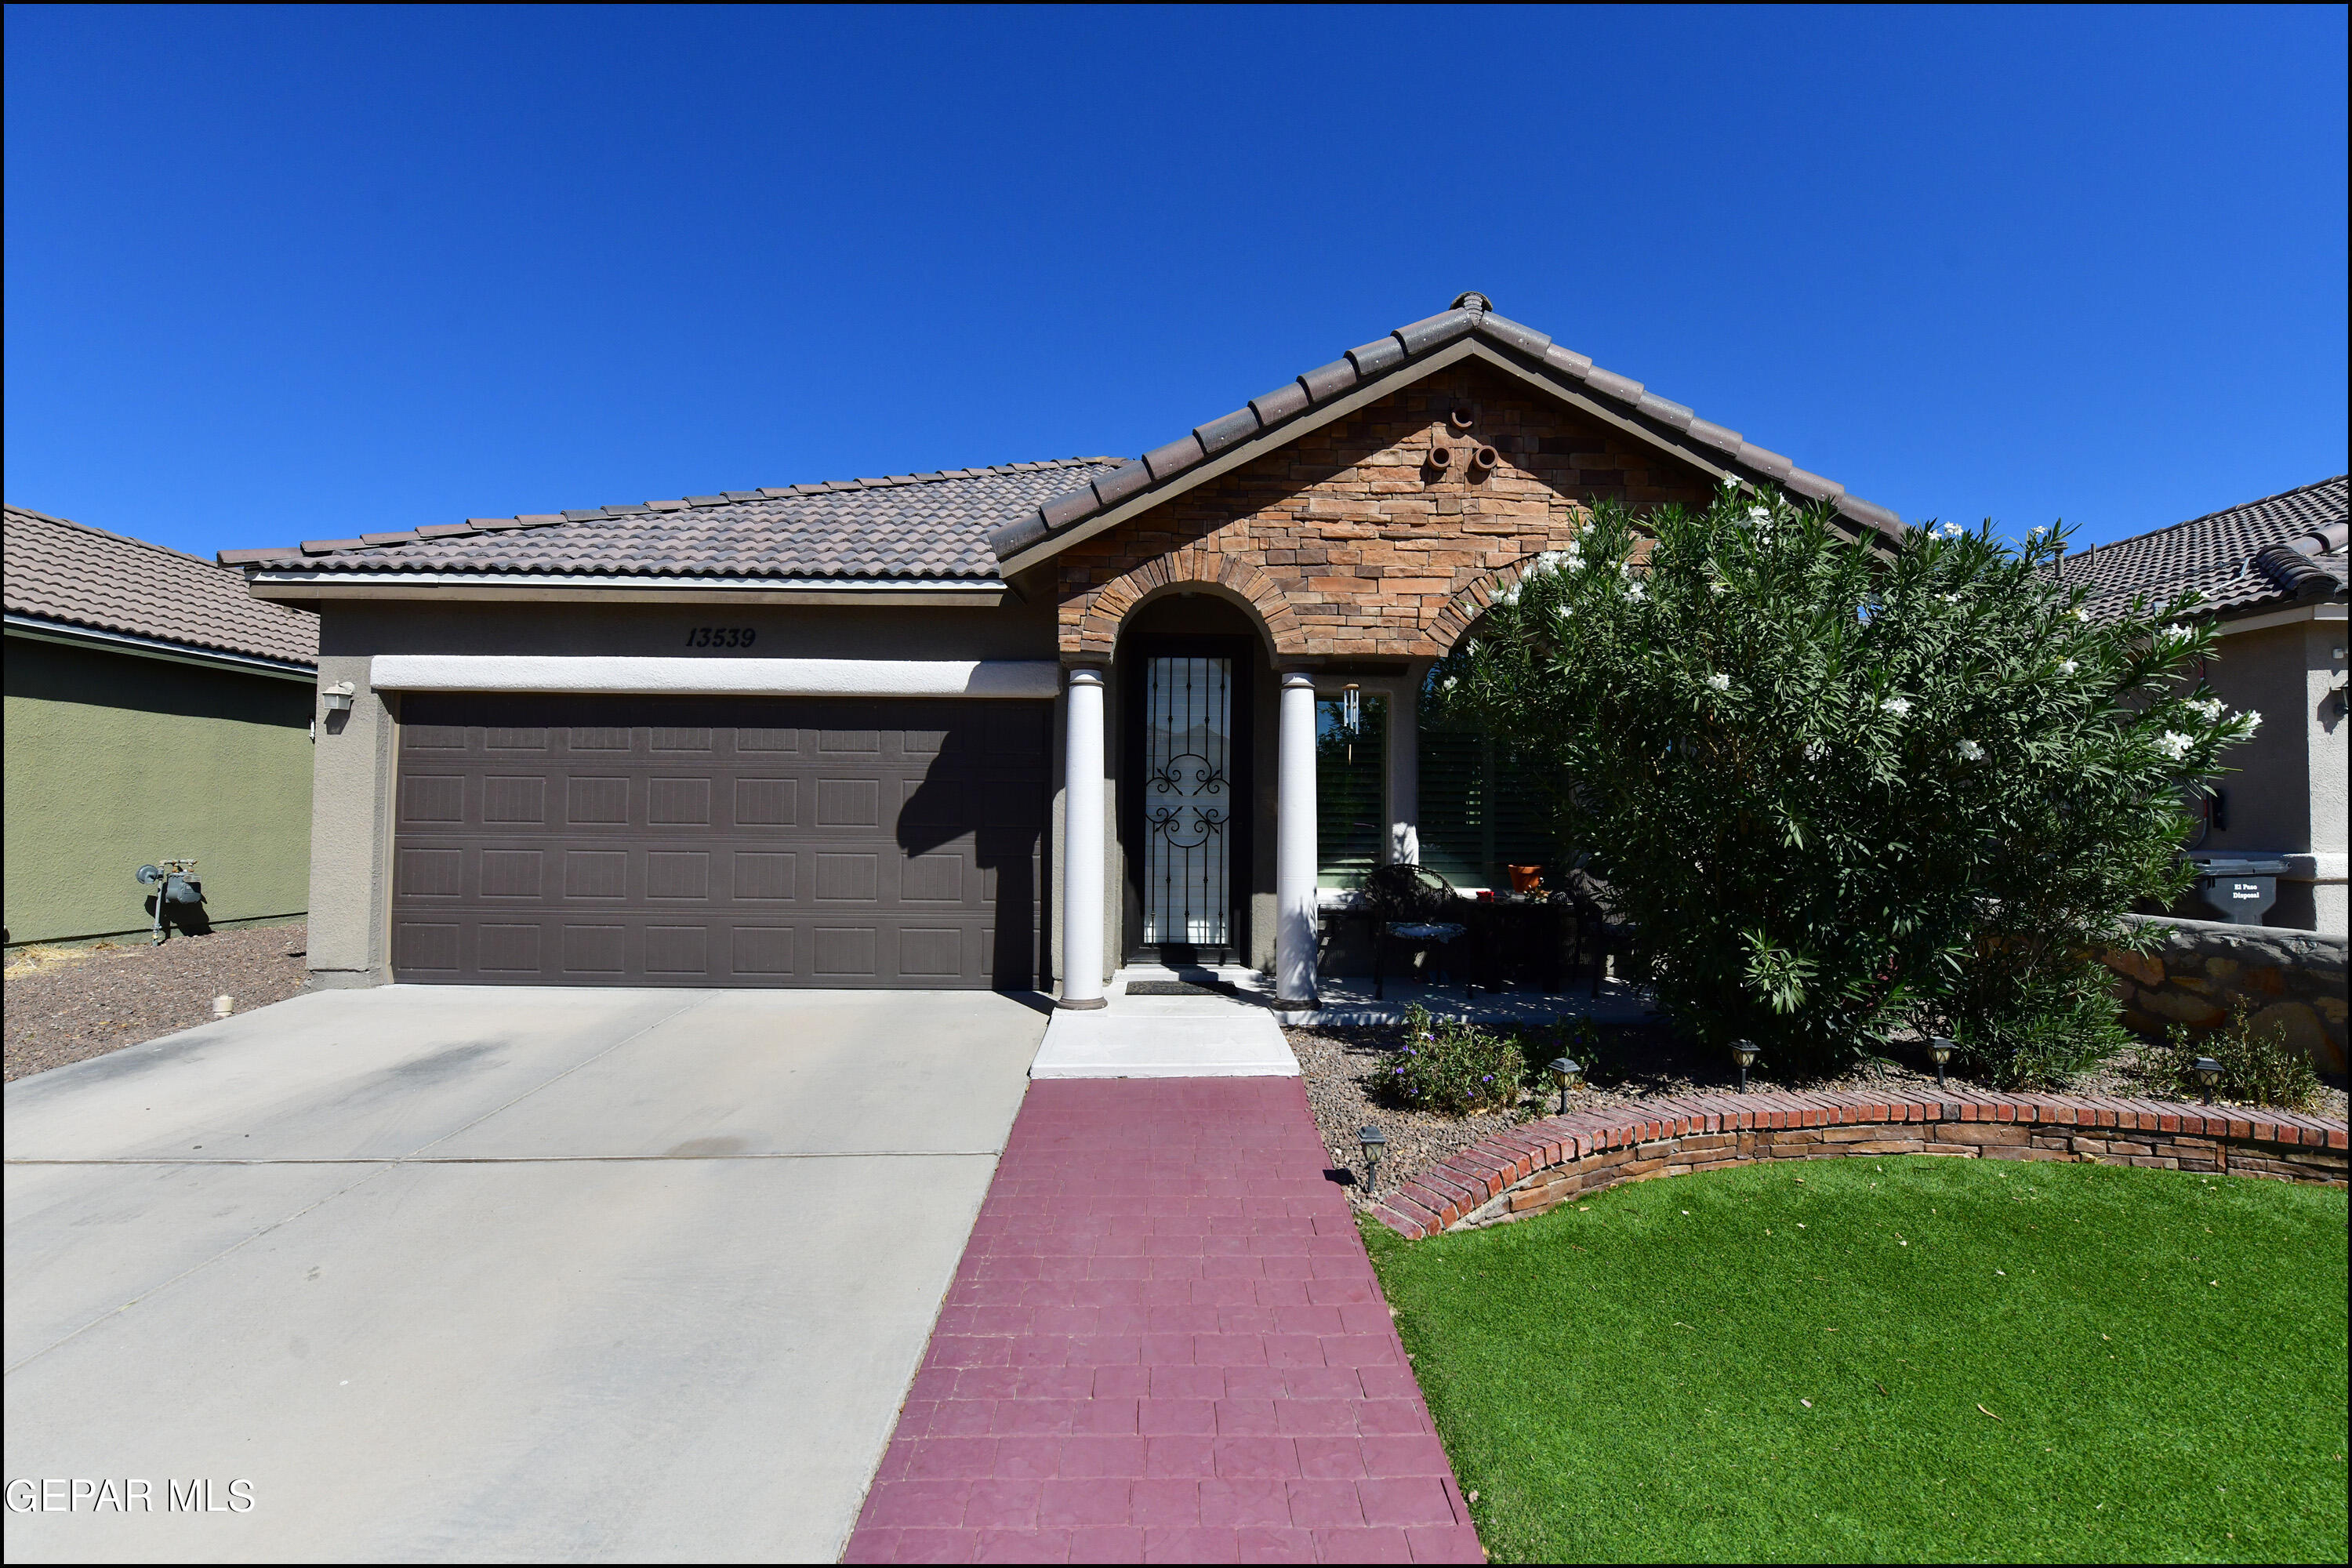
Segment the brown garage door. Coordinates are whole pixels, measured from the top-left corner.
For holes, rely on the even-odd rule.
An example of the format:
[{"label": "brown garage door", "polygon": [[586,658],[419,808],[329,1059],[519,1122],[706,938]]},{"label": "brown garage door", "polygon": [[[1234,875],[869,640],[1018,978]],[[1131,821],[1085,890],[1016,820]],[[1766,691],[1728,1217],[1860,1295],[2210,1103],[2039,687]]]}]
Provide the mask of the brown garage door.
[{"label": "brown garage door", "polygon": [[1039,974],[1050,709],[1039,702],[592,698],[413,694],[402,702],[393,926],[394,973],[404,982],[704,986],[959,988],[1029,987]]}]

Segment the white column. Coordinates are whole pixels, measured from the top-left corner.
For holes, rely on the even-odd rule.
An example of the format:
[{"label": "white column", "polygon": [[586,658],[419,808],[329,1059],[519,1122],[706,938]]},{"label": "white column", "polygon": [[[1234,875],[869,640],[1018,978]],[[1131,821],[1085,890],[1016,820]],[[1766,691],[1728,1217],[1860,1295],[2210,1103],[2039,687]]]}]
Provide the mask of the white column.
[{"label": "white column", "polygon": [[1294,670],[1282,674],[1278,726],[1276,980],[1278,1005],[1313,1005],[1316,1000],[1315,971],[1318,927],[1317,881],[1318,854],[1317,810],[1316,701],[1312,675]]},{"label": "white column", "polygon": [[1066,693],[1062,908],[1061,1007],[1097,1010],[1107,1005],[1103,991],[1105,805],[1104,676],[1098,668],[1076,668],[1068,671]]}]

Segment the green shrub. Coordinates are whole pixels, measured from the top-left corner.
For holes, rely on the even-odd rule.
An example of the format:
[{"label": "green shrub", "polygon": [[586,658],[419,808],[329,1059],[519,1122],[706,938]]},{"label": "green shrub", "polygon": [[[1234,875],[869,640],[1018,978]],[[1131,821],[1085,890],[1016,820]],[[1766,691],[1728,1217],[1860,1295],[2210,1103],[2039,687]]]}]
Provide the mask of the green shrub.
[{"label": "green shrub", "polygon": [[2012,1082],[2059,1075],[2112,1047],[2115,1013],[2095,951],[2146,948],[2151,935],[2125,920],[2137,899],[2165,905],[2188,884],[2178,847],[2192,826],[2182,802],[2210,788],[2221,750],[2252,733],[2259,716],[2231,713],[2193,679],[2197,661],[2218,656],[2211,626],[2187,620],[2191,596],[2092,619],[2083,588],[2054,575],[2063,533],[2042,529],[2013,551],[1983,528],[1914,529],[1884,555],[1828,510],[1727,484],[1707,508],[1633,514],[1602,503],[1574,547],[1525,563],[1480,623],[1432,672],[1432,713],[1495,736],[1549,790],[1565,853],[1586,851],[1612,890],[1660,1005],[1680,1033],[1712,1051],[1742,1037],[1757,1042],[1783,1077],[1839,1070],[1908,1027],[1971,1040],[1979,1069]]},{"label": "green shrub", "polygon": [[1380,1069],[1381,1097],[1402,1108],[1461,1116],[1517,1104],[1529,1074],[1526,1045],[1518,1032],[1489,1032],[1462,1019],[1433,1020],[1426,1010],[1416,1003],[1408,1009],[1405,1044]]},{"label": "green shrub", "polygon": [[2004,1006],[1982,1009],[1955,1028],[1958,1065],[1972,1078],[2002,1089],[2058,1089],[2132,1043],[2134,1037],[2117,1022],[2116,1003],[2103,977],[2063,972],[2025,977]]},{"label": "green shrub", "polygon": [[2173,1025],[2162,1044],[2150,1047],[2142,1058],[2142,1072],[2183,1099],[2201,1099],[2204,1089],[2193,1068],[2200,1056],[2210,1056],[2222,1068],[2215,1092],[2221,1098],[2238,1102],[2302,1109],[2314,1102],[2319,1085],[2316,1070],[2307,1056],[2287,1042],[2283,1030],[2253,1028],[2251,1003],[2242,1000],[2233,1005],[2228,1024],[2195,1039],[2183,1026]]}]

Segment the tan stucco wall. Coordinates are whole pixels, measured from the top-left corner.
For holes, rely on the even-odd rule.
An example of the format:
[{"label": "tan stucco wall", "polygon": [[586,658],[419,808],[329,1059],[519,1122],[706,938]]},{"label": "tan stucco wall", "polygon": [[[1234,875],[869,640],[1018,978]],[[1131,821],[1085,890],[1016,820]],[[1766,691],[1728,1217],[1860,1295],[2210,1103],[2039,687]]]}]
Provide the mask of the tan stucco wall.
[{"label": "tan stucco wall", "polygon": [[[1014,603],[1001,608],[859,608],[329,600],[320,603],[320,685],[350,680],[355,689],[352,710],[330,721],[321,713],[310,806],[315,843],[310,876],[310,960],[314,984],[333,987],[389,983],[388,926],[398,732],[397,695],[379,696],[370,684],[371,660],[380,653],[702,656],[723,663],[730,652],[688,648],[686,634],[699,626],[754,627],[753,657],[1045,659],[1055,657],[1052,606]],[[1058,931],[1057,862],[1048,859],[1048,940]],[[1058,761],[1054,815],[1061,811]]]},{"label": "tan stucco wall", "polygon": [[[2343,858],[2347,849],[2347,725],[2329,696],[2345,674],[2346,621],[2306,617],[2223,636],[2204,674],[2215,693],[2232,709],[2252,709],[2263,714],[2263,727],[2252,740],[2227,752],[2223,761],[2238,771],[2224,779],[2226,826],[2207,833],[2197,851],[2318,856],[2317,879],[2300,875],[2280,883],[2279,899],[2264,921],[2268,925],[2345,934],[2346,907]],[[2193,918],[2210,917],[2211,911],[2192,899],[2176,912]]]},{"label": "tan stucco wall", "polygon": [[66,940],[147,930],[149,920],[134,868],[164,857],[194,857],[213,922],[300,914],[307,905],[311,744],[307,731],[311,697],[307,684],[11,636],[5,643],[5,917],[8,942]]}]

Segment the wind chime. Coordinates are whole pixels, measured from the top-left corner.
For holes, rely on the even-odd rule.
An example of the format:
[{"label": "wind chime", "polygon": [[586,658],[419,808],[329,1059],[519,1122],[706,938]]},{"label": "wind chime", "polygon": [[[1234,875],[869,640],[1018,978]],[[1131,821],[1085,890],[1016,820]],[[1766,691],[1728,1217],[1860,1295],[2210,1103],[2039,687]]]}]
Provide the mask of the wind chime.
[{"label": "wind chime", "polygon": [[1353,764],[1353,744],[1360,726],[1360,689],[1359,684],[1351,681],[1343,686],[1342,702],[1342,721],[1347,738],[1347,762]]}]

